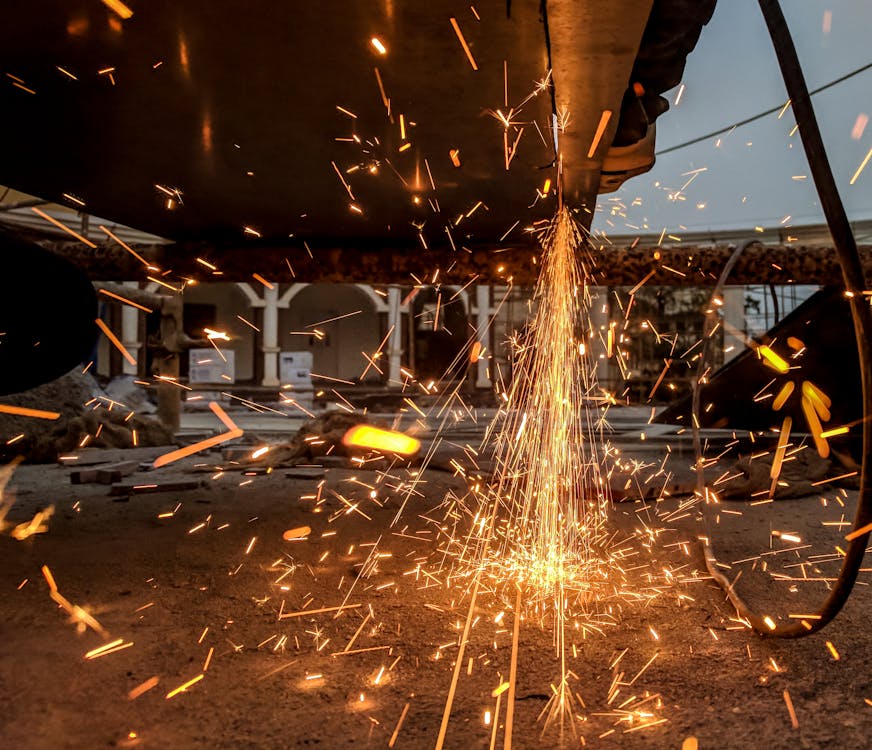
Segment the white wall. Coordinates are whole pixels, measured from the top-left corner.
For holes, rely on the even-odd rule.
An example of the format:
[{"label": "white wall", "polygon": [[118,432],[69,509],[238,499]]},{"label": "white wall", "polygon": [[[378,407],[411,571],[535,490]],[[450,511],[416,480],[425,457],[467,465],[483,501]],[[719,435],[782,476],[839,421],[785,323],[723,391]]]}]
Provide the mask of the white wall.
[{"label": "white wall", "polygon": [[213,304],[217,306],[216,329],[227,333],[231,337],[231,342],[217,342],[222,349],[233,349],[236,353],[236,381],[253,379],[253,358],[261,354],[255,351],[255,331],[235,316],[240,315],[255,324],[255,312],[249,305],[248,300],[234,283],[226,282],[210,283],[185,288],[184,301],[190,303]]},{"label": "white wall", "polygon": [[[375,310],[372,300],[353,285],[337,284],[311,284],[302,289],[291,301],[288,309],[281,309],[279,313],[279,343],[283,351],[311,351],[314,359],[313,372],[349,380],[359,377],[368,365],[361,352],[372,355],[381,341],[383,324]],[[312,324],[350,313],[358,313],[342,319],[316,326],[325,333],[325,340],[317,341],[314,336],[294,335],[290,331],[313,331]],[[382,379],[371,367],[366,379]],[[377,363],[384,371],[387,367],[387,354]]]}]

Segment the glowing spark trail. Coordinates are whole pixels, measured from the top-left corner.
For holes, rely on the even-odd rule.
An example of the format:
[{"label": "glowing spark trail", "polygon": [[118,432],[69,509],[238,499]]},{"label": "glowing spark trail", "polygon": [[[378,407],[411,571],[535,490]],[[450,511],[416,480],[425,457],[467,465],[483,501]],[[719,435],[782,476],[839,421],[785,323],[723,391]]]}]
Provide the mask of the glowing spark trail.
[{"label": "glowing spark trail", "polygon": [[491,501],[489,524],[496,530],[494,552],[509,566],[518,565],[518,572],[540,597],[540,605],[564,597],[564,586],[579,584],[586,590],[593,580],[587,575],[602,564],[597,538],[608,504],[608,494],[600,474],[599,437],[595,423],[599,422],[601,401],[595,394],[594,364],[587,341],[594,337],[587,311],[589,299],[584,266],[579,257],[580,235],[567,210],[559,214],[545,239],[542,275],[534,295],[539,309],[527,335],[521,344],[504,420],[495,439],[499,476]]},{"label": "glowing spark trail", "polygon": [[[544,237],[541,275],[533,297],[538,311],[517,346],[511,387],[504,407],[484,438],[494,446],[497,471],[493,485],[476,488],[469,496],[457,501],[472,521],[467,537],[457,534],[448,543],[458,546],[456,576],[470,580],[470,591],[486,588],[505,600],[516,600],[515,628],[524,616],[553,624],[555,647],[560,664],[560,676],[544,713],[546,723],[572,721],[575,698],[569,683],[565,633],[571,622],[574,627],[592,627],[600,603],[619,589],[623,575],[604,527],[610,499],[600,448],[606,400],[598,395],[592,345],[597,339],[590,319],[589,260],[579,229],[566,209],[561,209]],[[507,706],[505,748],[511,747],[511,694]]]}]

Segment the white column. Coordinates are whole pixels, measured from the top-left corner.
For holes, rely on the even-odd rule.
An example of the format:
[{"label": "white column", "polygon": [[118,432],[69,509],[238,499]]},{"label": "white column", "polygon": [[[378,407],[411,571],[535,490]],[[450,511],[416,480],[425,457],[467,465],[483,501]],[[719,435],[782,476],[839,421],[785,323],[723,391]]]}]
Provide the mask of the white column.
[{"label": "white column", "polygon": [[271,288],[265,287],[263,300],[264,304],[263,312],[262,347],[264,362],[262,386],[276,386],[280,384],[278,368],[278,356],[280,349],[278,345],[278,285],[274,284]]},{"label": "white column", "polygon": [[594,332],[595,340],[589,343],[589,351],[595,357],[596,369],[596,375],[599,385],[605,388],[611,387],[611,373],[609,360],[606,355],[606,346],[603,342],[607,341],[610,322],[609,311],[609,287],[593,286],[589,288],[591,298],[590,319]]},{"label": "white column", "polygon": [[391,332],[388,342],[388,358],[389,362],[388,373],[388,385],[398,385],[401,381],[402,329],[401,304],[401,290],[399,286],[393,285],[388,287],[388,315],[387,322],[388,328]]},{"label": "white column", "polygon": [[[123,305],[121,312],[121,324],[122,342],[126,350],[130,352],[138,361],[141,355],[139,336],[139,310],[128,305]],[[137,375],[137,365],[129,363],[126,359],[122,359],[122,373],[128,375]],[[139,289],[139,282],[124,282],[124,286]]]},{"label": "white column", "polygon": [[724,329],[724,363],[731,360],[745,349],[745,342],[742,336],[746,330],[744,305],[745,295],[745,286],[726,286],[723,291],[723,306],[721,312],[725,324]]},{"label": "white column", "polygon": [[476,364],[476,388],[488,388],[493,387],[488,376],[488,361],[487,356],[493,353],[490,345],[491,333],[489,324],[491,307],[491,288],[487,285],[476,285],[476,299],[477,317],[476,334],[477,340],[481,345],[482,350],[486,350],[484,356],[479,358]]}]

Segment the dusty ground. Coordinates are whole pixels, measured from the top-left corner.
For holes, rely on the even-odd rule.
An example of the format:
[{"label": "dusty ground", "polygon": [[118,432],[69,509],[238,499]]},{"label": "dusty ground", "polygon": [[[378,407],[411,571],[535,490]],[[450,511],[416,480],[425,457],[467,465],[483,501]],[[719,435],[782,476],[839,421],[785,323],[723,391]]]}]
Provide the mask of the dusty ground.
[{"label": "dusty ground", "polygon": [[[433,555],[432,528],[422,519],[458,481],[443,472],[427,471],[421,497],[413,496],[399,525],[389,528],[398,503],[384,487],[374,502],[363,483],[374,484],[375,472],[328,469],[319,507],[314,502],[318,480],[288,479],[282,469],[268,476],[184,474],[192,459],[160,472],[160,478],[200,477],[208,485],[198,490],[132,496],[121,503],[101,485],[70,485],[68,467],[23,465],[9,486],[17,501],[9,517],[19,522],[50,503],[57,507],[47,532],[22,541],[0,536],[0,697],[0,748],[209,748],[386,747],[407,705],[394,747],[427,749],[435,745],[468,602],[416,569]],[[622,535],[641,527],[640,518],[664,532],[632,559],[637,583],[666,566],[674,579],[654,600],[623,604],[604,635],[570,634],[573,687],[586,703],[578,736],[560,734],[536,721],[558,672],[550,632],[526,621],[521,625],[513,748],[602,747],[678,748],[692,735],[702,748],[862,748],[870,745],[872,685],[869,621],[872,602],[867,584],[860,585],[842,615],[824,633],[799,641],[765,641],[737,624],[719,589],[706,578],[696,537],[705,530],[693,512],[677,511],[681,500],[668,500],[655,507],[621,504],[612,521]],[[848,529],[822,525],[852,511],[813,497],[750,508],[742,503],[723,504],[709,527],[722,561],[744,571],[741,590],[764,609],[785,615],[825,592],[825,583],[772,582],[771,573],[803,575],[790,565],[831,550]],[[491,694],[509,672],[512,614],[493,622],[506,605],[484,598],[467,648],[445,745],[449,748],[490,748],[492,731],[483,718],[497,703]],[[50,597],[41,566],[48,565],[63,596],[93,613],[108,634],[80,633]],[[771,549],[797,547],[771,535],[772,529],[795,533],[815,549],[768,556],[765,573],[760,562],[736,562]],[[649,697],[652,727],[638,730],[620,712],[625,700]],[[134,645],[91,661],[84,653],[118,637]],[[656,654],[650,666],[608,705],[607,697],[616,672],[626,684]],[[380,537],[376,570],[348,588]],[[279,614],[339,606],[347,598],[350,609],[278,620]],[[284,542],[283,531],[310,525],[308,540]],[[807,577],[828,577],[836,568],[824,560]],[[155,676],[159,683],[133,700],[128,693]],[[793,729],[783,694],[788,690],[800,726]],[[167,693],[203,673],[203,679],[168,700]],[[370,517],[348,510],[332,489]],[[155,480],[155,472],[132,477],[137,483]],[[825,642],[830,640],[841,658],[837,662]],[[498,723],[505,718],[505,694]],[[627,648],[614,670],[609,666]]]}]

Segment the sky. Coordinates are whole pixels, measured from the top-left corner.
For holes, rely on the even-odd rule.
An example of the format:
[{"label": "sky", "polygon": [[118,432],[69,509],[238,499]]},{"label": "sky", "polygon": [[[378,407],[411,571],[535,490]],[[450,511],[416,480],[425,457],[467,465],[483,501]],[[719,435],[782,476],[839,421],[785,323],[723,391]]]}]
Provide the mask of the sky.
[{"label": "sky", "polygon": [[[807,225],[825,222],[798,135],[789,136],[795,122],[789,109],[779,121],[777,113],[722,136],[718,147],[713,139],[661,156],[651,171],[630,180],[616,193],[599,197],[604,210],[594,220],[594,228],[612,234],[659,232],[665,227],[669,233],[726,229]],[[716,11],[687,62],[679,104],[674,106],[678,87],[665,95],[672,107],[657,120],[657,150],[665,149],[787,102],[787,96],[769,36],[756,0],[719,0]],[[872,2],[868,0],[781,0],[810,91],[871,62]],[[852,186],[848,184],[872,146],[872,68],[812,98],[833,172],[848,214],[851,220],[872,219],[872,161]],[[692,176],[686,173],[703,168],[685,191],[686,200],[675,201],[669,197]],[[865,113],[870,121],[859,138],[851,137],[859,116]],[[626,217],[609,215],[616,199],[626,207]]]}]

